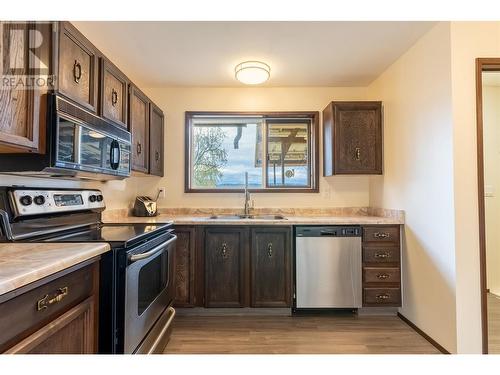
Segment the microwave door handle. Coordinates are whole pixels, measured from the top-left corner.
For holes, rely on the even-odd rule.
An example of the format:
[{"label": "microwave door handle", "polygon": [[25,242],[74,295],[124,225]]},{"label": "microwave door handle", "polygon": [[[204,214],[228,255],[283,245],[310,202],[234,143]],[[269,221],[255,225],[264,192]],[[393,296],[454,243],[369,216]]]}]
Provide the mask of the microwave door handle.
[{"label": "microwave door handle", "polygon": [[177,240],[177,236],[173,234],[173,237],[164,243],[161,244],[155,247],[151,250],[147,252],[139,254],[129,255],[128,260],[132,263],[141,260],[149,258],[153,256],[164,248],[169,246],[169,245]]},{"label": "microwave door handle", "polygon": [[118,142],[119,141],[114,140],[111,142],[110,155],[110,163],[111,167],[113,170],[117,170],[119,166],[120,160],[120,146]]}]

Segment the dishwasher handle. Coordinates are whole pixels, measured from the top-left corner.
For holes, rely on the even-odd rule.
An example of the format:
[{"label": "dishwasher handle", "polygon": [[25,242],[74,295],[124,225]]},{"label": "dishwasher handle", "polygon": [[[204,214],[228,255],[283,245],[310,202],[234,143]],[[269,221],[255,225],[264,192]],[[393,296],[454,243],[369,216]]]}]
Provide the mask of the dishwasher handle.
[{"label": "dishwasher handle", "polygon": [[322,230],[320,232],[321,237],[322,236],[338,236],[338,233],[336,231]]}]

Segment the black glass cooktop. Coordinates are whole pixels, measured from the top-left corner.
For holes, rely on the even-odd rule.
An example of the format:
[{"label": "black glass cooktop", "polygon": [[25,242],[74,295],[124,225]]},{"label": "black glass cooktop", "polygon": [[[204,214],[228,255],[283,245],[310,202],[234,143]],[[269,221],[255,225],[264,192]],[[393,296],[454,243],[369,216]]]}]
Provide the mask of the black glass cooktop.
[{"label": "black glass cooktop", "polygon": [[[127,246],[145,239],[149,237],[166,231],[173,226],[170,224],[165,223],[163,224],[102,224],[83,229],[73,231],[50,236],[43,238],[42,241],[53,242],[106,242],[116,246]],[[35,238],[33,241],[37,241]]]}]

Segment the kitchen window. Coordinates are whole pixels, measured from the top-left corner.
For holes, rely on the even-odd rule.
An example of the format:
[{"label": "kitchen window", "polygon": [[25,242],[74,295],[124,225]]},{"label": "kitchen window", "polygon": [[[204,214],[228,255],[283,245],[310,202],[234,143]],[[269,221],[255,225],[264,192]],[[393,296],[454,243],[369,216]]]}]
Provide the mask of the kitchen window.
[{"label": "kitchen window", "polygon": [[223,192],[244,191],[245,172],[248,172],[249,189],[254,192],[318,192],[318,112],[265,112],[260,113],[226,112],[186,112],[186,149],[185,192]]}]

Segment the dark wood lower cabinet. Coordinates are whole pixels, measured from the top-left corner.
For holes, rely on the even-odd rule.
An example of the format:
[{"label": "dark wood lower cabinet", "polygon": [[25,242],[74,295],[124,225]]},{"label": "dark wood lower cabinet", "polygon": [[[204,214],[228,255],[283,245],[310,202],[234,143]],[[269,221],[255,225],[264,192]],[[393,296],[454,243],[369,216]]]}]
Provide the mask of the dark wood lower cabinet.
[{"label": "dark wood lower cabinet", "polygon": [[363,246],[362,250],[363,254],[363,307],[397,307],[401,306],[401,284],[400,247],[400,231],[401,229],[399,225],[379,225],[377,226],[367,226],[363,227]]},{"label": "dark wood lower cabinet", "polygon": [[248,246],[248,229],[240,227],[209,227],[205,231],[205,307],[242,307],[246,305],[247,299],[246,290]]},{"label": "dark wood lower cabinet", "polygon": [[289,228],[260,227],[251,229],[251,303],[252,307],[288,307],[291,303],[291,278],[290,239],[291,233]]},{"label": "dark wood lower cabinet", "polygon": [[96,348],[94,342],[94,333],[97,327],[97,323],[94,317],[96,305],[94,298],[93,296],[79,304],[61,316],[52,321],[48,324],[5,352],[8,354],[91,354],[96,353]]},{"label": "dark wood lower cabinet", "polygon": [[176,248],[174,260],[174,265],[175,273],[174,277],[175,283],[175,301],[174,303],[176,307],[193,307],[195,303],[195,243],[196,239],[195,234],[195,227],[191,226],[176,226],[175,230],[177,237]]},{"label": "dark wood lower cabinet", "polygon": [[175,258],[175,274],[176,294],[175,307],[291,307],[291,227],[261,226],[176,226],[176,232],[178,237]]},{"label": "dark wood lower cabinet", "polygon": [[94,258],[24,287],[0,296],[0,352],[11,353],[66,354],[88,354],[97,353],[99,268],[98,258]]}]

